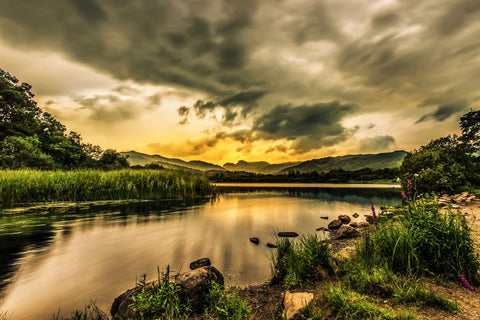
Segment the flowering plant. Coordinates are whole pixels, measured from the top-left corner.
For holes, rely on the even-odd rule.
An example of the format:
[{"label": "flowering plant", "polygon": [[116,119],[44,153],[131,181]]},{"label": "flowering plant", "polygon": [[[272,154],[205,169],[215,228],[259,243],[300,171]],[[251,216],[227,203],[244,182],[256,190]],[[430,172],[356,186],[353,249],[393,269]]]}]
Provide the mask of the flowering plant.
[{"label": "flowering plant", "polygon": [[464,285],[467,289],[473,292],[474,290],[473,288],[465,278],[463,274],[462,274],[458,275],[458,276]]}]

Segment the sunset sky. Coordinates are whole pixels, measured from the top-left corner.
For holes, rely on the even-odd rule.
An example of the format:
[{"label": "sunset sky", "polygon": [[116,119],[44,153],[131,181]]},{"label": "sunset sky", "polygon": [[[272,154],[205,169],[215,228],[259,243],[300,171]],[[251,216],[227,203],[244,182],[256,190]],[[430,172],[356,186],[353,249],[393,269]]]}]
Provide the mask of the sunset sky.
[{"label": "sunset sky", "polygon": [[257,0],[33,0],[11,1],[0,1],[0,66],[24,82],[30,83],[41,108],[51,113],[71,130],[80,133],[85,141],[121,151],[133,150],[188,160],[198,159],[219,164],[241,160],[281,162],[357,153],[375,153],[403,149],[408,151],[441,136],[458,132],[458,118],[470,108],[478,109],[480,102],[480,1],[476,0],[383,0]]}]

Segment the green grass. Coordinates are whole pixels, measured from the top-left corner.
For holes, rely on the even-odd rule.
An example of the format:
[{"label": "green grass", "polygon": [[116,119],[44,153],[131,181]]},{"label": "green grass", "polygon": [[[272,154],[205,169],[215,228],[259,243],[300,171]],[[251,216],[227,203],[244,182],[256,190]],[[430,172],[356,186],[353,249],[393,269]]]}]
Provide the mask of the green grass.
[{"label": "green grass", "polygon": [[367,296],[340,286],[330,286],[326,288],[323,297],[324,306],[336,315],[336,319],[361,320],[365,319],[380,320],[413,320],[417,318],[410,312],[401,310],[398,314],[389,309],[377,306],[374,300]]},{"label": "green grass", "polygon": [[223,287],[215,282],[213,282],[206,298],[208,307],[207,307],[203,316],[204,319],[213,320],[238,320],[247,319],[250,313],[250,308],[246,302],[239,297],[238,290],[234,288],[232,293],[226,293]]},{"label": "green grass", "polygon": [[118,200],[123,199],[159,199],[209,195],[213,193],[213,186],[206,178],[192,174],[175,171],[161,170],[134,170],[127,169],[111,171],[92,170],[56,171],[22,170],[11,170],[1,171],[0,178],[0,202],[8,203],[31,202],[60,201]]},{"label": "green grass", "polygon": [[418,306],[428,306],[451,312],[456,312],[460,310],[457,304],[437,294],[430,288],[423,285],[417,278],[412,275],[408,276],[402,275],[394,272],[386,266],[379,266],[373,267],[363,265],[353,260],[347,264],[344,270],[345,274],[344,281],[347,287],[351,288],[360,293],[378,297],[384,299],[388,299],[394,304],[414,304]]},{"label": "green grass", "polygon": [[364,237],[364,241],[360,243],[357,249],[358,258],[371,267],[381,265],[386,262],[389,268],[396,272],[404,274],[415,274],[421,276],[441,276],[455,281],[460,273],[473,285],[480,285],[480,265],[478,257],[475,253],[470,229],[464,216],[458,211],[448,210],[444,213],[440,212],[438,204],[432,199],[427,198],[408,202],[395,219],[377,221],[377,227]]},{"label": "green grass", "polygon": [[304,287],[311,281],[316,279],[321,273],[321,269],[330,270],[330,251],[328,245],[328,241],[319,239],[315,234],[301,237],[299,242],[285,238],[276,239],[276,248],[272,257],[272,262],[278,276],[282,279],[284,284],[287,288],[300,287]]}]

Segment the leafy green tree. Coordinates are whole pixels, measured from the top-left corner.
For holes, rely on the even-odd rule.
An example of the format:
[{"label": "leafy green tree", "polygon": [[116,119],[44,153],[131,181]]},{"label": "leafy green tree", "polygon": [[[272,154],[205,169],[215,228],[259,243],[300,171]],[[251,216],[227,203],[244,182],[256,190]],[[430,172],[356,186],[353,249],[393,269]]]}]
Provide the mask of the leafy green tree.
[{"label": "leafy green tree", "polygon": [[471,111],[467,113],[460,118],[460,126],[462,133],[462,138],[461,136],[462,141],[465,145],[472,149],[469,151],[478,151],[480,148],[480,111],[475,111],[471,110]]},{"label": "leafy green tree", "polygon": [[121,155],[114,150],[112,149],[107,149],[102,155],[100,159],[98,160],[102,167],[106,169],[117,169],[128,168],[129,166],[129,162],[128,164],[127,158]]},{"label": "leafy green tree", "polygon": [[476,111],[472,111],[460,117],[460,125],[462,132],[462,136],[451,135],[434,140],[422,147],[407,154],[400,168],[400,173],[403,187],[408,191],[409,179],[417,192],[423,193],[432,192],[446,192],[451,193],[457,191],[463,187],[474,187],[480,185],[480,175],[479,171],[480,167],[478,157],[473,154],[480,146],[480,125],[478,121],[480,120],[480,112]]},{"label": "leafy green tree", "polygon": [[54,160],[48,155],[42,152],[40,148],[40,142],[37,136],[30,137],[8,136],[0,142],[0,167],[4,167],[12,169],[16,169],[26,167],[45,169],[52,169],[56,167]]}]

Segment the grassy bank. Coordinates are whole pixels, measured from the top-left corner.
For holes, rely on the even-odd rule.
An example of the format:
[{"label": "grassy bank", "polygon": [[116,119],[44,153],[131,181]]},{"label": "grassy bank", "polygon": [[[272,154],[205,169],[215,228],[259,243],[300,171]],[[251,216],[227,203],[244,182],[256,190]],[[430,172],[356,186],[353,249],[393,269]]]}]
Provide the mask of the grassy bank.
[{"label": "grassy bank", "polygon": [[0,172],[0,202],[8,203],[29,202],[60,201],[118,200],[123,199],[159,199],[194,196],[203,196],[212,194],[214,187],[206,178],[182,172],[161,170],[134,170],[126,169],[112,171],[90,170],[59,171],[19,170],[8,170]]}]

